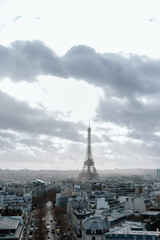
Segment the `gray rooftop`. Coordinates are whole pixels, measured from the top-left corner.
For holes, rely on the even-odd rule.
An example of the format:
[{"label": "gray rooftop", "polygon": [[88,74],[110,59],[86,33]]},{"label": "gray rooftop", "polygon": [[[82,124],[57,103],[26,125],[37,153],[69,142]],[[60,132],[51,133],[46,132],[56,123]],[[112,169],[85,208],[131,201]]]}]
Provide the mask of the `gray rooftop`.
[{"label": "gray rooftop", "polygon": [[5,230],[9,229],[12,230],[17,229],[18,226],[20,221],[19,219],[15,219],[11,217],[6,216],[2,217],[0,215],[0,230],[4,229]]},{"label": "gray rooftop", "polygon": [[154,216],[159,215],[160,213],[160,211],[146,211],[142,213],[142,215],[146,215],[149,216],[147,215]]},{"label": "gray rooftop", "polygon": [[99,217],[95,216],[92,216],[88,218],[83,221],[83,227],[87,230],[103,230],[103,229],[108,227],[109,226],[107,222],[103,219]]}]

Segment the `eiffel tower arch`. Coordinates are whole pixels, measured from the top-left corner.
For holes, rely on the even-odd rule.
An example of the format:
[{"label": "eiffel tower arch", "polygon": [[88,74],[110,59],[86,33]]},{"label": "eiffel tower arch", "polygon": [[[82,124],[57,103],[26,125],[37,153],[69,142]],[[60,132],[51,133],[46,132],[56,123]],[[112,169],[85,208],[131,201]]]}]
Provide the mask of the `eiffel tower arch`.
[{"label": "eiffel tower arch", "polygon": [[97,172],[95,167],[93,158],[92,154],[91,141],[91,129],[89,125],[88,130],[88,140],[87,145],[86,160],[84,162],[83,168],[80,174],[79,175],[78,180],[82,182],[95,181],[100,181],[100,178]]}]

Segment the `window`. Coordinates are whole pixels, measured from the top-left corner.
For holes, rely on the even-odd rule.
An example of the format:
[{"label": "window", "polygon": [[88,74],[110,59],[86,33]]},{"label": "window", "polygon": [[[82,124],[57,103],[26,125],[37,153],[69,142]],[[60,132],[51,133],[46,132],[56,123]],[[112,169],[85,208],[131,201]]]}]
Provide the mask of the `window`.
[{"label": "window", "polygon": [[92,235],[92,240],[96,240],[94,235],[93,237]]}]

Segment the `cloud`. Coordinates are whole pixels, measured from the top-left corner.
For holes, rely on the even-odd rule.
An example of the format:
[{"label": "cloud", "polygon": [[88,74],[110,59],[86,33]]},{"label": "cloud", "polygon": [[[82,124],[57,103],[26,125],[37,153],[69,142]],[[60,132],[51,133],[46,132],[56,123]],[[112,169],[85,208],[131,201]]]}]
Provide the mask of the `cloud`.
[{"label": "cloud", "polygon": [[17,16],[16,17],[15,16],[13,20],[14,22],[22,18],[22,16]]},{"label": "cloud", "polygon": [[13,149],[13,145],[8,142],[8,141],[0,139],[0,152],[8,149]]},{"label": "cloud", "polygon": [[[157,131],[159,128],[158,120],[159,116],[158,110],[160,104],[159,99],[160,81],[159,83],[160,71],[160,60],[155,59],[151,59],[145,56],[139,56],[133,55],[123,56],[119,54],[114,54],[108,53],[102,54],[98,53],[93,49],[83,45],[72,47],[63,57],[58,57],[53,50],[49,48],[39,41],[16,41],[9,47],[0,46],[0,78],[9,77],[14,81],[35,81],[37,76],[42,75],[51,75],[58,76],[62,78],[67,78],[72,77],[78,80],[84,80],[89,83],[102,88],[106,97],[101,101],[97,110],[97,120],[109,121],[117,124],[124,125],[131,129],[133,131],[139,130],[140,132],[149,131]],[[23,108],[19,102],[18,108],[19,107],[22,114],[18,116],[21,120],[18,128],[26,128],[26,132],[33,128],[35,132],[43,131],[49,134],[55,133],[55,130],[50,131],[50,127],[46,127],[57,124],[56,120],[48,119],[48,116],[43,115],[43,120],[46,118],[47,126],[43,126],[46,124],[42,120],[42,112],[36,111],[26,106],[24,116],[28,110],[32,116],[28,117],[28,122],[24,127],[23,118]],[[64,126],[63,133],[70,135]],[[56,130],[56,134],[62,135],[61,131]],[[8,117],[8,121],[12,122],[12,118]],[[37,118],[35,126],[33,119]],[[143,99],[151,102],[144,103]],[[66,125],[64,121],[61,126],[60,122],[61,127]],[[42,126],[39,129],[36,125]],[[4,120],[3,124],[8,124]],[[16,123],[11,123],[16,125]]]},{"label": "cloud", "polygon": [[127,134],[129,138],[140,140],[147,144],[152,141],[159,141],[159,136],[154,133],[159,132],[160,128],[159,117],[160,119],[159,107],[160,109],[160,100],[159,98],[155,100],[151,94],[150,98],[150,102],[146,103],[140,101],[135,97],[131,96],[125,99],[124,103],[121,98],[117,98],[109,97],[104,100],[100,101],[97,110],[96,117],[96,121],[106,122],[110,122],[122,127],[126,127],[129,131]]},{"label": "cloud", "polygon": [[160,85],[158,79],[160,75],[160,68],[159,70],[160,61],[151,59],[145,56],[138,56],[134,55],[122,56],[119,54],[100,54],[95,52],[95,50],[85,46],[80,46],[76,47],[73,47],[64,57],[65,64],[69,70],[69,75],[78,79],[83,79],[88,82],[97,86],[105,88],[110,88],[112,92],[116,92],[116,94],[126,96],[137,93],[144,94],[149,94],[157,91],[157,86],[159,89]]},{"label": "cloud", "polygon": [[46,46],[43,42],[34,40],[36,41],[17,41],[13,43],[8,47],[0,46],[0,78],[8,77],[13,81],[35,81],[37,76],[42,75],[51,75],[66,78],[72,77],[80,80],[84,80],[91,84],[105,88],[109,88],[117,94],[124,95],[137,93],[144,94],[150,94],[159,90],[160,84],[158,80],[160,75],[160,60],[151,59],[145,56],[139,56],[133,55],[123,56],[119,54],[114,54],[108,53],[102,54],[98,53],[92,48],[82,45],[73,47],[62,57],[57,56],[53,50]]},{"label": "cloud", "polygon": [[[103,54],[98,53],[92,48],[85,46],[77,46],[73,47],[63,56],[57,56],[52,49],[49,48],[39,41],[16,41],[9,47],[0,46],[0,78],[9,77],[12,81],[17,82],[22,80],[31,82],[36,80],[39,75],[51,75],[66,79],[70,77],[77,79],[78,81],[82,80],[88,83],[102,88],[104,92],[104,97],[100,101],[96,113],[95,122],[102,123],[114,123],[115,125],[128,130],[125,134],[120,134],[115,136],[108,134],[107,129],[104,128],[101,135],[102,139],[109,144],[110,148],[114,153],[115,165],[118,158],[126,163],[133,152],[132,161],[137,158],[137,162],[141,159],[147,158],[151,167],[151,158],[156,164],[158,160],[159,151],[158,147],[160,138],[157,132],[160,132],[160,122],[159,124],[160,115],[159,111],[160,107],[160,59],[152,59],[146,56],[139,56],[131,54],[126,56],[118,54],[105,53]],[[25,102],[20,102],[0,91],[0,128],[4,130],[13,130],[19,132],[24,132],[30,135],[46,135],[50,137],[56,136],[62,139],[64,138],[72,141],[83,142],[83,137],[77,131],[84,130],[84,126],[80,123],[76,124],[72,122],[62,121],[58,119],[58,114],[51,116],[45,109],[37,108],[32,108]],[[20,144],[32,145],[32,139],[28,140],[23,137]],[[125,138],[121,143],[116,140],[116,136]],[[52,147],[52,141],[49,139],[48,146]],[[35,140],[35,144],[38,148],[38,141]],[[41,144],[45,146],[45,141]]]},{"label": "cloud", "polygon": [[1,108],[0,115],[0,130],[7,130],[16,131],[22,133],[26,133],[32,135],[39,135],[43,134],[44,135],[57,137],[67,139],[73,141],[83,141],[83,137],[77,132],[84,129],[84,125],[80,122],[76,123],[64,121],[57,119],[57,116],[52,115],[43,109],[35,108],[31,108],[26,102],[17,100],[5,93],[0,90],[0,110]]},{"label": "cloud", "polygon": [[63,77],[67,77],[65,70],[65,68],[60,60],[53,51],[46,46],[40,41],[31,41],[33,42],[25,41],[27,42],[21,41],[17,41],[13,43],[12,43],[10,47],[8,47],[0,46],[0,76],[1,78],[8,77],[12,80],[16,82],[17,81],[21,81],[23,80],[31,82],[36,80],[37,75],[46,75],[50,74],[51,75]]}]

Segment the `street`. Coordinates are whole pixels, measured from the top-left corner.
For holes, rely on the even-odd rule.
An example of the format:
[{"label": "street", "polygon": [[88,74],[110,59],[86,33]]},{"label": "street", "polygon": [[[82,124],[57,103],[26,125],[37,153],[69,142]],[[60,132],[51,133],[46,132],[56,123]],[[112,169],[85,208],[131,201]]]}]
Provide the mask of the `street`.
[{"label": "street", "polygon": [[48,202],[46,205],[46,219],[45,224],[46,222],[46,228],[48,232],[46,239],[56,240],[60,239],[59,238],[56,232],[56,228],[55,227],[56,223],[53,218],[53,206],[51,202]]}]

